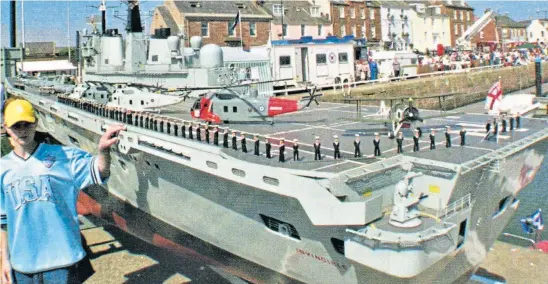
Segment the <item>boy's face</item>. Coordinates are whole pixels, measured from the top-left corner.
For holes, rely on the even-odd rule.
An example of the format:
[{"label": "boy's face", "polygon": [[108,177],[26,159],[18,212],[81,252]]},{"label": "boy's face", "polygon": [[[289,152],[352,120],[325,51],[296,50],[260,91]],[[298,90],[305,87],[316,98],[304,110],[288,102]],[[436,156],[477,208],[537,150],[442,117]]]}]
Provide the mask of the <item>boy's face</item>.
[{"label": "boy's face", "polygon": [[36,122],[32,123],[21,121],[14,124],[10,127],[4,126],[8,134],[12,139],[12,141],[22,146],[28,145],[34,141],[36,130]]}]

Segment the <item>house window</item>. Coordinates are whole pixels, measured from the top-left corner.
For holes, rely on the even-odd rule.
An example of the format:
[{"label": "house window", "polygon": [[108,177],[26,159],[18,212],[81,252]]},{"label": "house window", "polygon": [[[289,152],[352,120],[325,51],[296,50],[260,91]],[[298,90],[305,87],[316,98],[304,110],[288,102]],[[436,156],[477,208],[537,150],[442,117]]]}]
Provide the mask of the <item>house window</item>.
[{"label": "house window", "polygon": [[461,25],[461,35],[465,34],[464,33],[464,25]]},{"label": "house window", "polygon": [[361,19],[365,19],[365,9],[364,8],[360,8],[360,13]]},{"label": "house window", "polygon": [[305,36],[305,25],[303,24],[301,24],[301,36]]},{"label": "house window", "polygon": [[355,8],[351,8],[350,10],[350,14],[352,19],[355,19],[356,15],[355,10]]},{"label": "house window", "polygon": [[460,13],[460,17],[463,22],[464,20],[464,11],[461,10]]},{"label": "house window", "polygon": [[457,20],[458,18],[457,12],[458,11],[454,10],[454,19]]},{"label": "house window", "polygon": [[157,62],[158,60],[158,55],[152,55],[151,59],[153,63],[154,62]]},{"label": "house window", "polygon": [[541,37],[544,37],[545,35],[544,31],[541,31]]},{"label": "house window", "polygon": [[375,13],[374,9],[371,9],[370,12],[370,19],[375,19],[375,14],[374,11]]},{"label": "house window", "polygon": [[316,61],[317,65],[324,64],[324,65],[327,64],[327,59],[326,54],[316,54]]},{"label": "house window", "polygon": [[366,38],[366,27],[363,23],[363,25],[361,25],[361,36],[362,38]]},{"label": "house window", "polygon": [[282,27],[282,34],[284,37],[287,36],[287,24],[283,24]]},{"label": "house window", "polygon": [[228,111],[228,106],[224,106],[223,109],[223,110],[226,114]]},{"label": "house window", "polygon": [[345,64],[348,63],[348,53],[339,53],[339,63]]},{"label": "house window", "polygon": [[233,106],[233,113],[236,113],[237,111],[237,107],[235,106]]},{"label": "house window", "polygon": [[228,32],[228,36],[233,37],[235,36],[235,27],[233,30],[232,26],[233,27],[235,22],[234,20],[230,20],[230,22],[229,20],[227,24]]},{"label": "house window", "polygon": [[356,28],[356,26],[352,26],[351,30],[352,28],[352,35],[355,36],[357,35]]},{"label": "house window", "polygon": [[458,35],[458,26],[456,23],[454,26],[454,34],[457,35]]},{"label": "house window", "polygon": [[256,32],[256,24],[255,22],[251,22],[249,23],[250,29],[250,36],[255,37],[257,35]]},{"label": "house window", "polygon": [[345,16],[344,7],[339,7],[339,12],[340,18],[345,18]]},{"label": "house window", "polygon": [[320,6],[312,6],[310,9],[311,13],[311,16],[314,17],[318,17],[320,16],[319,7]]},{"label": "house window", "polygon": [[467,13],[467,21],[470,21],[471,13],[469,10]]},{"label": "house window", "polygon": [[322,30],[323,26],[322,25],[318,25],[318,36],[322,36],[323,31]]},{"label": "house window", "polygon": [[374,38],[376,37],[376,29],[375,25],[371,25],[371,37]]},{"label": "house window", "polygon": [[201,36],[205,37],[209,37],[209,26],[208,22],[201,22]]},{"label": "house window", "polygon": [[279,4],[274,4],[272,8],[272,9],[274,16],[281,16],[284,11],[283,10],[283,5]]},{"label": "house window", "polygon": [[484,32],[482,32],[484,31],[480,32],[480,39],[484,39]]},{"label": "house window", "polygon": [[290,56],[280,56],[279,59],[279,65],[280,67],[289,66],[291,65],[291,60]]},{"label": "house window", "polygon": [[341,25],[340,30],[340,36],[343,37],[347,34],[346,33],[345,25]]}]

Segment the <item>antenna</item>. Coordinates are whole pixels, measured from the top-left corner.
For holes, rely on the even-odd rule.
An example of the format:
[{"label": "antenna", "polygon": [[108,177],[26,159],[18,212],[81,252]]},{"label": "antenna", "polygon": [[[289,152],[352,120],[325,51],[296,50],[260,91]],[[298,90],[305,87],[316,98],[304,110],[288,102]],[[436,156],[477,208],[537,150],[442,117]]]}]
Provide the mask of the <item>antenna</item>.
[{"label": "antenna", "polygon": [[[98,9],[101,13],[101,20],[102,30],[102,34],[105,34],[106,30],[106,10],[110,8],[115,8],[118,6],[107,6],[106,4],[106,0],[101,0],[101,2],[99,6],[89,5],[86,7],[90,7]],[[93,21],[92,25],[94,26],[94,31],[96,30],[94,18]]]}]

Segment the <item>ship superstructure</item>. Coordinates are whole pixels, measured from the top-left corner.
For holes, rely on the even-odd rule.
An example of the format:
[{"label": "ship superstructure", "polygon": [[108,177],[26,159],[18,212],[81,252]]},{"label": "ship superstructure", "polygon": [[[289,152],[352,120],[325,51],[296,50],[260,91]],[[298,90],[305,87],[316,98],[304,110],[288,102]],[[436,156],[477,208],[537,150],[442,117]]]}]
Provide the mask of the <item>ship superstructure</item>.
[{"label": "ship superstructure", "polygon": [[[252,87],[257,90],[259,95],[267,96],[271,95],[273,88],[272,82],[263,83],[272,79],[269,63],[269,58],[232,48],[222,48],[213,44],[202,45],[202,39],[198,37],[186,38],[185,34],[171,35],[170,28],[163,28],[156,30],[154,36],[148,38],[143,32],[140,18],[138,1],[128,1],[128,19],[126,25],[126,35],[125,40],[117,29],[106,29],[103,34],[96,30],[90,33],[83,32],[81,51],[83,62],[83,81],[99,81],[103,83],[136,83],[166,88],[221,87],[237,85],[244,83],[254,83],[263,82]],[[185,40],[189,40],[189,47],[185,47]],[[249,87],[245,87],[241,92],[249,91]],[[194,91],[197,95],[204,92]]]}]

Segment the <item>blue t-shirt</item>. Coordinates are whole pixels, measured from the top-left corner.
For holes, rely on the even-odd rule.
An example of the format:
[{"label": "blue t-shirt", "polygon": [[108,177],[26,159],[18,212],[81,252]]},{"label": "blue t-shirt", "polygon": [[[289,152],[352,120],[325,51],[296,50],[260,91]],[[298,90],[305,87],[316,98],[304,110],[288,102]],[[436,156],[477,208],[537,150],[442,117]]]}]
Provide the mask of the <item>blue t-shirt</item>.
[{"label": "blue t-shirt", "polygon": [[16,155],[13,151],[0,160],[0,224],[7,224],[10,261],[13,269],[25,273],[34,273],[69,266],[79,261],[86,255],[82,247],[76,208],[77,198],[81,189],[89,185],[102,183],[96,159],[88,153],[79,149],[56,145],[40,144],[32,155],[26,160]]}]

